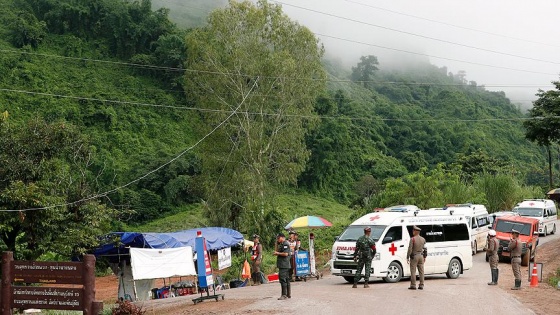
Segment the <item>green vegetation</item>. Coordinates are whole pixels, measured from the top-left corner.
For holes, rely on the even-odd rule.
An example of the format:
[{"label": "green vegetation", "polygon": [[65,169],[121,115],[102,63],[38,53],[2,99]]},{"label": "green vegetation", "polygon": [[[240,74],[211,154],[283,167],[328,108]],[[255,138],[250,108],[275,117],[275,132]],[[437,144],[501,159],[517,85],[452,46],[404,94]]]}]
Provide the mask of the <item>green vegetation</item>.
[{"label": "green vegetation", "polygon": [[[2,248],[14,249],[30,259],[45,253],[66,256],[82,253],[95,242],[95,237],[112,229],[167,231],[216,224],[237,228],[248,235],[257,232],[272,236],[295,216],[316,214],[333,222],[335,228],[316,231],[318,252],[328,249],[335,237],[350,220],[377,207],[410,203],[426,208],[461,202],[484,202],[493,211],[508,209],[523,197],[543,197],[542,189],[548,185],[543,169],[545,150],[526,140],[521,119],[525,117],[501,92],[491,92],[473,82],[464,81],[465,73],[450,75],[446,69],[423,63],[406,70],[380,70],[376,56],[365,56],[350,70],[321,59],[322,48],[307,29],[285,17],[276,5],[240,3],[215,12],[205,24],[207,10],[225,5],[223,1],[193,1],[197,9],[180,10],[182,2],[165,0],[174,10],[163,9],[163,1],[104,0],[0,0],[0,112],[2,116],[0,209],[26,209],[68,203],[66,207],[30,212],[1,213]],[[14,228],[22,224],[46,233],[51,243],[34,244],[38,250],[27,250],[32,234]],[[248,96],[234,117],[198,146],[188,149],[226,118]],[[69,138],[33,138],[34,131],[51,129]],[[68,230],[47,230],[62,220],[69,221]],[[200,27],[187,31],[169,21],[170,14],[183,22],[181,27]],[[101,193],[101,198],[78,204],[72,202]],[[62,247],[59,237],[73,239]],[[230,26],[233,18],[240,23],[239,29]],[[100,210],[101,219],[91,215]]]},{"label": "green vegetation", "polygon": [[557,268],[555,272],[552,276],[549,277],[547,281],[550,286],[554,287],[558,287],[558,285],[560,282],[560,268]]}]

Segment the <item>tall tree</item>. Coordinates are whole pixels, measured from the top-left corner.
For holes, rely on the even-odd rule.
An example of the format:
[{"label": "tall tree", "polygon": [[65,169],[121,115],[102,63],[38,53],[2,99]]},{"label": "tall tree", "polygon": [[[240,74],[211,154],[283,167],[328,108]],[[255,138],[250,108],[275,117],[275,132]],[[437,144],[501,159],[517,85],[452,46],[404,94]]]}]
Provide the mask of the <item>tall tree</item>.
[{"label": "tall tree", "polygon": [[529,109],[529,114],[532,119],[525,121],[524,125],[526,129],[526,138],[531,141],[536,142],[541,146],[545,146],[548,153],[549,183],[549,187],[552,188],[553,184],[551,143],[560,143],[560,81],[551,82],[555,85],[556,90],[549,90],[547,91],[541,90],[535,95],[539,98],[533,102],[533,108]]},{"label": "tall tree", "polygon": [[75,127],[64,123],[49,124],[39,119],[34,119],[21,126],[9,123],[6,114],[0,118],[0,183],[0,245],[6,249],[16,252],[16,257],[26,259],[35,259],[44,253],[51,251],[67,257],[80,254],[97,245],[97,237],[109,230],[115,212],[94,200],[84,200],[93,193],[90,183],[94,177],[88,169],[92,160],[92,153],[88,144]]},{"label": "tall tree", "polygon": [[[309,154],[304,142],[307,126],[314,121],[313,105],[318,94],[324,89],[326,76],[320,64],[324,49],[308,29],[291,20],[281,11],[281,7],[263,0],[256,3],[231,1],[228,7],[214,11],[210,16],[206,27],[192,32],[187,37],[188,56],[187,61],[188,72],[185,76],[185,91],[197,106],[206,109],[201,115],[200,134],[206,134],[220,123],[226,120],[206,141],[200,153],[203,158],[203,175],[206,185],[206,203],[212,223],[237,227],[252,226],[256,232],[268,233],[271,222],[265,223],[265,218],[273,217],[274,187],[295,183],[299,174],[303,171]],[[225,120],[233,112],[233,117]]]},{"label": "tall tree", "polygon": [[352,67],[352,73],[351,75],[352,81],[362,83],[364,87],[372,86],[371,80],[373,79],[378,68],[379,63],[376,56],[370,55],[360,57],[360,62],[354,67]]}]

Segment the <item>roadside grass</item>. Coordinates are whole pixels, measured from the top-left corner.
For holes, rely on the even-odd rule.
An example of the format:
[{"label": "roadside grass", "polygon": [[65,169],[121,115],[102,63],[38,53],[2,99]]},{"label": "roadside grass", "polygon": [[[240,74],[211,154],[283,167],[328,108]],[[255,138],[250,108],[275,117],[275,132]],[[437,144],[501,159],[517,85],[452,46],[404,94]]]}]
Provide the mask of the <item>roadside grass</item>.
[{"label": "roadside grass", "polygon": [[560,285],[560,267],[558,268],[557,268],[555,273],[553,275],[548,278],[548,284],[553,287],[559,287]]}]

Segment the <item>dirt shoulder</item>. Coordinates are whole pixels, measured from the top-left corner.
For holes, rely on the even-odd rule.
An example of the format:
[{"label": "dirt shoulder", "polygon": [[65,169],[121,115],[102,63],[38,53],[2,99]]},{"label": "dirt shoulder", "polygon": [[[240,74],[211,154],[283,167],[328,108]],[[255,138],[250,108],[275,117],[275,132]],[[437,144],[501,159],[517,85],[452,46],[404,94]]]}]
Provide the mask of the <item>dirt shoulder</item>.
[{"label": "dirt shoulder", "polygon": [[538,315],[558,314],[558,310],[560,303],[560,290],[548,285],[548,280],[560,266],[560,240],[555,240],[538,247],[537,252],[536,263],[544,263],[543,270],[543,281],[535,288],[531,287],[527,279],[532,268],[522,267],[522,290],[516,291],[510,290],[514,283],[513,273],[510,264],[506,263],[500,263],[499,267],[500,271],[499,287],[511,294],[522,303],[533,310]]}]

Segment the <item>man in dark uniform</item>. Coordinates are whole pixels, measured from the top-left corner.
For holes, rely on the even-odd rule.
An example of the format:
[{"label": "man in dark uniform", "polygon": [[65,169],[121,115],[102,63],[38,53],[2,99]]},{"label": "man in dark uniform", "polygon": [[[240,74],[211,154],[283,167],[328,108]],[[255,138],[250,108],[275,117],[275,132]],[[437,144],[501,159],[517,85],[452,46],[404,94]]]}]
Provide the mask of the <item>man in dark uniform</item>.
[{"label": "man in dark uniform", "polygon": [[364,267],[364,288],[369,288],[368,284],[371,270],[371,264],[373,257],[376,253],[375,243],[370,237],[371,231],[371,227],[364,227],[364,235],[363,235],[357,239],[354,255],[354,261],[358,261],[356,273],[354,279],[354,283],[352,288],[357,288],[357,283],[361,277],[361,271]]},{"label": "man in dark uniform", "polygon": [[512,236],[508,245],[508,250],[511,256],[511,264],[515,279],[515,285],[510,289],[517,290],[521,289],[521,272],[520,267],[521,263],[522,243],[518,241],[519,235],[519,231],[515,230],[511,230]]},{"label": "man in dark uniform", "polygon": [[494,230],[490,230],[488,234],[488,244],[486,250],[489,263],[490,264],[492,281],[487,284],[490,285],[497,285],[498,283],[499,270],[498,267],[498,252],[499,242],[496,237],[496,233]]},{"label": "man in dark uniform", "polygon": [[427,251],[425,247],[426,242],[424,238],[420,234],[421,229],[415,225],[413,228],[413,236],[410,240],[407,255],[407,261],[410,265],[411,283],[409,287],[410,290],[416,290],[416,269],[418,269],[419,276],[420,282],[418,289],[423,291],[424,283],[424,263],[427,255]]},{"label": "man in dark uniform", "polygon": [[290,277],[291,259],[291,250],[289,245],[283,233],[279,233],[277,236],[276,250],[274,251],[274,255],[277,256],[277,266],[279,270],[279,281],[281,285],[281,297],[277,300],[284,300],[291,297]]}]

